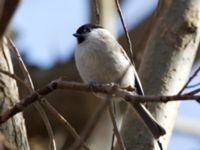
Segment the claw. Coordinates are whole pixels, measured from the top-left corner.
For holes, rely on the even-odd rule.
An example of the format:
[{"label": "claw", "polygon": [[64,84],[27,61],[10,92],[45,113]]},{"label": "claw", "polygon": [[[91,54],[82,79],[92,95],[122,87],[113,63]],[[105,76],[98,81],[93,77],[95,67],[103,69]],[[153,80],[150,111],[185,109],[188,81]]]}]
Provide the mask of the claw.
[{"label": "claw", "polygon": [[92,91],[97,84],[95,81],[90,81],[89,86],[89,87]]}]

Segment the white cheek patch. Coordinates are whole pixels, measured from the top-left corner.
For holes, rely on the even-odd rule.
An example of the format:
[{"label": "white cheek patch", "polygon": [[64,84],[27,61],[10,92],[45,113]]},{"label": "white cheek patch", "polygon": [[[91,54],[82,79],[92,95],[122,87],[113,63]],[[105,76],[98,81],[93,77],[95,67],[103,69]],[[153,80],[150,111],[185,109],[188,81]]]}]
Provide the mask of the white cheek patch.
[{"label": "white cheek patch", "polygon": [[114,39],[114,38],[110,33],[110,32],[102,28],[97,28],[99,29],[95,29],[91,31],[89,37],[87,38],[91,38],[104,39],[110,39],[108,38]]}]

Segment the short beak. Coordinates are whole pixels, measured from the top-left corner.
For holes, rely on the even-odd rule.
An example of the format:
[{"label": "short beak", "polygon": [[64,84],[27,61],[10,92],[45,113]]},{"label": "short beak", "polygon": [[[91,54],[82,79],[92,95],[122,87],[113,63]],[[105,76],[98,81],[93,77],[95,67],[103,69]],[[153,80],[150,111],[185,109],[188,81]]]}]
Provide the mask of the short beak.
[{"label": "short beak", "polygon": [[77,38],[83,37],[82,36],[82,35],[77,33],[74,33],[73,36]]}]

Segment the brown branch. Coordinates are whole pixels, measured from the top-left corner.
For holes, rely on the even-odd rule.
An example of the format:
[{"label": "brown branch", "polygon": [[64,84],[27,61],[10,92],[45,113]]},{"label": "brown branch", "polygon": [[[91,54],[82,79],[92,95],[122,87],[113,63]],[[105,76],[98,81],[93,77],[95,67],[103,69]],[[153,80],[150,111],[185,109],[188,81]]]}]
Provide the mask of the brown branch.
[{"label": "brown branch", "polygon": [[198,89],[196,89],[190,92],[183,94],[184,95],[194,95],[200,92],[200,91],[199,87]]},{"label": "brown branch", "polygon": [[19,63],[19,65],[21,69],[21,71],[22,71],[26,81],[27,81],[29,92],[33,92],[34,90],[34,86],[31,78],[27,68],[24,62],[23,61],[23,60],[18,50],[13,42],[10,38],[6,38],[8,42],[8,45],[12,51],[13,51],[16,56]]},{"label": "brown branch", "polygon": [[[72,90],[86,92],[96,92],[103,93],[109,95],[121,97],[128,102],[134,103],[147,102],[164,102],[182,100],[196,100],[200,99],[200,96],[192,95],[183,95],[161,96],[135,96],[131,94],[127,91],[113,84],[109,85],[108,84],[104,85],[93,85],[91,89],[91,85],[80,83],[63,81],[59,79],[54,81],[53,81],[47,85],[42,88],[39,89],[26,97],[16,104],[11,108],[1,114],[0,115],[0,123],[4,122],[15,115],[16,114],[22,111],[30,105],[41,98],[42,97],[47,95],[55,90],[59,89],[68,90]],[[107,99],[101,104],[95,113],[90,120],[86,127],[83,131],[81,135],[82,140],[81,141],[79,137],[76,141],[72,148],[78,148],[83,145],[83,141],[87,139],[94,128],[101,115],[108,105],[109,100]],[[115,91],[114,93],[112,92]]]},{"label": "brown branch", "polygon": [[[115,116],[113,110],[111,100],[108,107],[108,108],[110,116],[113,126],[114,134],[116,135],[118,144],[120,149],[123,150],[125,150],[126,149],[122,138],[119,132],[115,118]],[[114,139],[113,142],[114,144]]]},{"label": "brown branch", "polygon": [[16,104],[11,108],[1,114],[0,115],[0,123],[4,122],[16,114],[22,111],[30,105],[42,97],[47,95],[53,91],[58,89],[69,90],[79,91],[86,92],[97,92],[106,94],[110,94],[112,90],[117,88],[116,92],[112,95],[115,96],[122,97],[125,101],[130,102],[140,103],[149,102],[163,102],[165,103],[170,101],[189,100],[199,100],[200,96],[196,95],[182,95],[162,96],[136,96],[131,94],[127,91],[122,89],[116,85],[107,85],[109,84],[103,85],[93,85],[92,89],[90,84],[86,84],[74,82],[62,81],[59,79],[54,81],[41,88],[29,95],[24,98],[18,103]]},{"label": "brown branch", "polygon": [[[92,116],[83,130],[81,134],[82,139],[85,141],[87,140],[95,127],[98,121],[106,109],[109,104],[111,100],[112,94],[117,90],[116,86],[112,86],[114,87],[110,89],[109,93],[108,93],[106,98],[97,109],[94,115]],[[76,140],[70,149],[71,150],[76,150],[80,149],[82,145],[81,145],[80,141]],[[90,90],[93,91],[92,89],[95,89],[95,86],[91,85],[89,85]]]},{"label": "brown branch", "polygon": [[200,83],[195,83],[197,84],[189,85],[185,88],[187,89],[194,88],[198,86],[200,86]]},{"label": "brown branch", "polygon": [[2,73],[10,77],[11,78],[12,78],[20,83],[25,87],[28,88],[27,84],[19,77],[15,74],[13,74],[7,71],[0,69],[0,73]]},{"label": "brown branch", "polygon": [[78,134],[76,131],[71,125],[58,111],[49,103],[45,100],[46,101],[41,101],[43,105],[44,104],[45,106],[49,106],[47,108],[49,109],[52,114],[56,117],[58,121],[60,121],[71,134],[75,139],[80,141],[80,143],[84,146],[82,147],[86,150],[89,150],[89,148],[86,144]]},{"label": "brown branch", "polygon": [[[47,100],[43,98],[41,102],[40,100],[39,103],[36,103],[35,106],[38,111],[41,115],[46,127],[51,140],[52,141],[51,144],[52,149],[56,149],[56,146],[55,141],[53,135],[53,131],[51,127],[50,123],[46,114],[46,113],[41,105],[45,106],[53,114],[54,114],[55,117],[63,123],[67,130],[71,133],[74,138],[80,140],[80,142],[83,146],[84,149],[89,150],[88,146],[82,140],[78,134],[75,130],[65,118],[50,104]],[[34,86],[31,78],[27,68],[26,67],[25,63],[24,63],[22,58],[18,50],[15,46],[13,42],[8,37],[9,46],[10,46],[12,50],[15,54],[18,60],[22,71],[25,77],[28,82],[29,87],[23,82],[29,90],[29,92],[33,92],[34,90]],[[7,75],[9,75],[8,73]],[[18,79],[17,77],[16,79]],[[44,104],[46,105],[43,105]]]},{"label": "brown branch", "polygon": [[[25,78],[25,82],[26,81],[29,92],[30,93],[31,93],[35,90],[31,77],[27,68],[18,50],[15,45],[11,39],[7,38],[8,44],[8,45],[15,54],[19,63],[19,65],[21,69],[21,71],[22,71]],[[56,150],[56,144],[55,142],[53,130],[50,123],[46,113],[44,109],[43,108],[40,103],[41,103],[40,101],[34,104],[34,105],[37,110],[38,111],[42,118],[48,133],[50,140],[50,145],[51,149]]]},{"label": "brown branch", "polygon": [[[86,141],[92,132],[101,116],[106,109],[108,105],[109,100],[104,100],[106,101],[102,101],[102,102],[93,115],[90,119],[88,123],[86,125],[81,134],[81,137],[83,141]],[[81,146],[81,144],[79,140],[76,140],[70,149],[71,150],[78,150]]]},{"label": "brown branch", "polygon": [[200,67],[198,67],[198,68],[192,75],[183,87],[178,94],[179,95],[183,94],[182,93],[187,87],[192,80],[196,77],[200,70]]},{"label": "brown branch", "polygon": [[126,36],[128,47],[129,45],[129,50],[132,64],[133,62],[133,51],[132,44],[128,31],[127,27],[124,20],[125,20],[122,13],[119,2],[120,1],[116,0],[115,1],[117,8],[118,14],[119,12],[120,19],[122,23],[123,28]]},{"label": "brown branch", "polygon": [[[83,144],[84,149],[89,150],[88,146],[84,143],[78,134],[75,130],[65,118],[45,99],[43,97],[42,101],[38,101],[41,103],[39,104],[46,104],[42,106],[46,106],[54,116],[64,124],[64,125],[72,135],[75,139],[77,139],[81,140],[82,146]],[[12,50],[15,52],[20,64],[22,70],[24,74],[26,74],[28,73],[27,77],[30,83],[29,82],[29,86],[20,78],[15,74],[12,74],[6,71],[0,69],[0,72],[12,78],[21,83],[30,90],[32,90],[33,86],[31,78],[25,65],[18,51],[14,45],[14,43],[10,40],[9,39],[11,45],[9,46],[12,46]],[[48,126],[49,130],[51,129],[49,121],[47,117],[44,117],[43,119],[46,124],[46,122],[49,124],[45,126]],[[55,147],[55,141],[53,137],[52,138],[53,132],[49,131],[51,135],[52,143],[52,147]],[[42,111],[39,113],[43,116],[45,116],[46,115],[45,111]],[[43,109],[41,106],[41,105],[37,105],[37,109],[38,107],[40,110],[44,110]]]}]

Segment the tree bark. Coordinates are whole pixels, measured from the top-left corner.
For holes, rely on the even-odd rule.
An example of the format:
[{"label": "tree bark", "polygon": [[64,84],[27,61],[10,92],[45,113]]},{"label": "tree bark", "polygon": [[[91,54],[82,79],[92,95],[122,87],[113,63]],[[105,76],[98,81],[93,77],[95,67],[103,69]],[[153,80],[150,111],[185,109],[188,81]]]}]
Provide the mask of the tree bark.
[{"label": "tree bark", "polygon": [[[10,119],[6,122],[0,125],[0,129],[1,133],[5,136],[6,140],[12,145],[13,145],[19,150],[29,150],[29,146],[27,138],[26,130],[24,120],[22,113],[20,113]],[[0,74],[0,112],[2,112],[11,107],[17,102],[18,102],[19,98],[17,85],[15,80],[1,73]],[[0,45],[0,69],[13,73],[13,68],[10,56],[9,50],[6,44],[5,45],[6,41],[4,38],[3,41]]]},{"label": "tree bark", "polygon": [[[145,93],[147,95],[169,95],[178,93],[183,86],[187,79],[192,67],[193,63],[197,50],[199,42],[200,28],[200,0],[175,0],[177,1],[172,1],[168,9],[153,30],[147,44],[139,72],[141,80],[143,84]],[[122,135],[124,139],[127,150],[134,149],[138,150],[145,149],[151,150],[158,149],[158,145],[150,133],[144,125],[138,119],[138,118],[132,115],[132,110],[129,110],[123,124]],[[178,102],[165,103],[153,104],[147,104],[147,106],[151,112],[160,123],[166,128],[167,134],[160,138],[164,150],[166,149],[171,135],[174,124],[177,111],[179,104]]]},{"label": "tree bark", "polygon": [[[116,14],[117,14],[115,2],[114,1],[102,0],[91,0],[91,7],[92,5],[91,11],[92,13],[91,18],[91,22],[93,23],[102,25],[103,27],[107,29],[108,29],[115,37],[117,33],[115,21],[116,19]],[[96,16],[97,11],[99,11],[99,17],[98,14]]]}]

